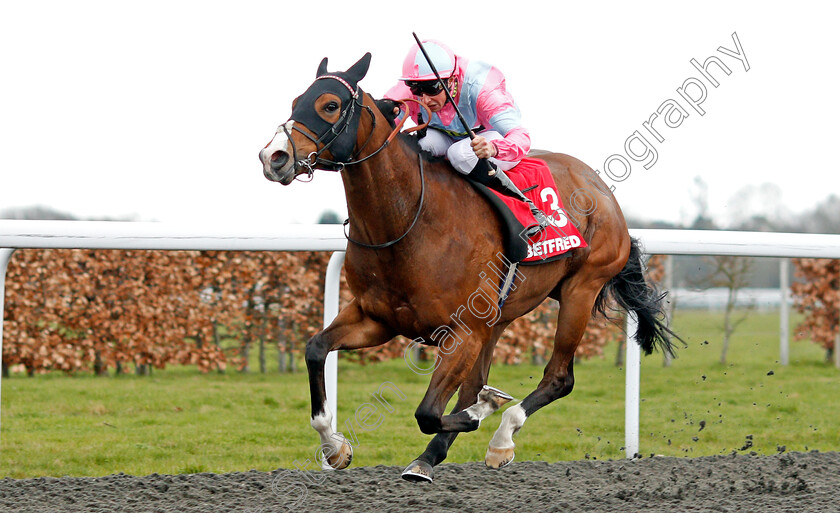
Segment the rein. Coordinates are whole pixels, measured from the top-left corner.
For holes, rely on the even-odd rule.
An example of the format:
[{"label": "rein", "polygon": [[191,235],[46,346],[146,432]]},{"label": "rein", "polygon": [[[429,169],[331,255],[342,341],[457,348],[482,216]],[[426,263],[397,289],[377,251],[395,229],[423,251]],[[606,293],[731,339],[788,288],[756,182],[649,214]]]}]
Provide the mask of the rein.
[{"label": "rein", "polygon": [[418,155],[419,168],[421,184],[421,189],[418,209],[413,220],[407,230],[400,236],[387,242],[380,244],[368,244],[354,239],[350,237],[347,228],[350,222],[349,218],[344,221],[343,225],[345,238],[349,241],[360,246],[371,249],[383,249],[391,246],[397,243],[407,236],[412,230],[416,224],[420,216],[424,204],[425,188],[423,161],[422,155]]},{"label": "rein", "polygon": [[[350,222],[349,218],[344,221],[343,225],[345,238],[350,242],[369,249],[383,249],[394,245],[407,236],[412,230],[416,224],[420,216],[424,204],[425,190],[425,185],[423,161],[422,155],[418,154],[418,158],[421,189],[419,203],[417,211],[410,225],[404,233],[400,236],[387,242],[379,244],[368,244],[354,239],[350,237],[347,228]],[[347,163],[345,165],[357,164],[366,160],[374,156],[384,149],[396,136],[400,131],[409,117],[409,110],[407,102],[414,102],[425,109],[427,113],[427,119],[431,119],[431,113],[427,106],[414,99],[405,99],[398,101],[405,109],[405,114],[389,135],[385,142],[376,150],[368,156],[353,162]],[[428,126],[428,121],[420,125],[407,129],[404,133],[410,133],[424,129]]]},{"label": "rein", "polygon": [[[371,118],[371,130],[356,155],[360,155],[371,139],[376,127],[376,118],[369,106],[364,105],[360,100],[359,89],[354,90],[343,78],[332,75],[322,75],[316,79],[336,79],[351,92],[352,100],[342,112],[332,127],[319,136],[300,129],[297,125],[293,125],[292,130],[296,130],[316,145],[317,150],[310,153],[305,159],[295,160],[295,167],[303,167],[311,181],[316,167],[327,171],[342,172],[348,166],[360,164],[372,158],[384,150],[399,133],[410,116],[408,102],[415,102],[426,111],[426,119],[431,119],[431,112],[428,107],[418,100],[411,98],[396,101],[404,108],[404,116],[394,128],[381,146],[367,156],[344,162],[338,162],[326,159],[321,156],[350,125],[356,106],[366,109]],[[406,237],[416,225],[423,208],[425,195],[425,181],[422,155],[418,155],[421,189],[418,209],[409,227],[403,234],[396,238],[381,244],[368,244],[351,238],[347,230],[350,220],[345,220],[343,224],[345,238],[350,242],[368,249],[383,249],[394,245]],[[292,145],[294,158],[296,159],[297,151],[290,133],[284,123],[283,130]],[[404,133],[411,133],[428,127],[428,121],[417,126],[406,129]],[[333,138],[325,143],[325,138],[330,134],[334,134]],[[331,168],[319,167],[325,164]]]},{"label": "rein", "polygon": [[[318,79],[331,78],[338,80],[353,93],[353,100],[342,112],[338,119],[329,130],[316,138],[315,134],[311,134],[302,130],[295,125],[291,129],[300,133],[315,144],[316,148],[321,144],[325,145],[310,154],[305,159],[295,160],[295,168],[303,167],[311,180],[315,169],[336,172],[342,172],[346,166],[355,165],[366,161],[384,150],[399,133],[409,117],[407,102],[414,102],[426,110],[427,119],[431,119],[431,113],[427,106],[415,99],[411,98],[396,101],[405,108],[405,114],[380,147],[365,157],[343,162],[334,161],[321,157],[322,153],[329,148],[336,139],[340,135],[348,128],[357,105],[367,111],[371,118],[372,127],[367,139],[358,151],[359,155],[371,140],[376,127],[376,119],[370,107],[365,105],[359,101],[358,91],[353,91],[347,83],[339,77],[324,75]],[[408,134],[428,127],[428,121],[420,125],[406,129],[404,133]],[[293,148],[293,155],[298,155],[290,133],[284,123],[283,129]],[[323,142],[326,136],[331,133],[335,136],[327,143]],[[326,164],[329,168],[319,167]],[[343,122],[342,127],[337,126]]]}]

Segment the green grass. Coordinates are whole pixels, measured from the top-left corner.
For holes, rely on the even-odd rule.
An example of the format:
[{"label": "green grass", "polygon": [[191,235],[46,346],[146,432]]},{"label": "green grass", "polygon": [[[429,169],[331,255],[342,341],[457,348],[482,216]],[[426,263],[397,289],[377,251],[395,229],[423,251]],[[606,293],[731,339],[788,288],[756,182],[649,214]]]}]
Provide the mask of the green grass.
[{"label": "green grass", "polygon": [[[54,374],[29,378],[17,375],[2,381],[1,477],[95,476],[121,472],[129,474],[219,472],[289,468],[313,469],[318,440],[309,423],[309,398],[306,374],[198,374],[193,368],[173,368],[147,377],[125,376],[102,378]],[[673,325],[690,343],[670,368],[663,368],[661,354],[643,358],[640,451],[645,455],[696,456],[726,453],[743,448],[749,434],[753,445],[745,450],[771,455],[783,444],[787,450],[840,450],[837,421],[840,417],[840,371],[824,363],[824,350],[808,342],[791,342],[791,366],[778,365],[778,316],[753,313],[734,335],[727,365],[718,364],[720,345],[719,315],[705,312],[681,312]],[[616,347],[607,347],[606,357],[577,364],[575,392],[532,416],[517,437],[517,461],[536,460],[612,459],[624,457],[624,372],[612,364]],[[341,361],[339,373],[339,431],[353,431],[358,441],[353,466],[404,465],[420,453],[430,438],[419,432],[412,413],[426,390],[428,378],[412,373],[401,359],[376,365],[360,366]],[[497,366],[491,372],[490,383],[521,399],[531,392],[543,374],[541,366]],[[480,461],[501,417],[498,413],[485,420],[478,431],[460,435],[446,460],[452,462]],[[371,396],[386,382],[393,383],[406,398],[384,388],[382,394],[394,411],[389,411]],[[378,407],[366,421],[373,429],[363,430],[354,415],[365,411],[365,403]]]}]

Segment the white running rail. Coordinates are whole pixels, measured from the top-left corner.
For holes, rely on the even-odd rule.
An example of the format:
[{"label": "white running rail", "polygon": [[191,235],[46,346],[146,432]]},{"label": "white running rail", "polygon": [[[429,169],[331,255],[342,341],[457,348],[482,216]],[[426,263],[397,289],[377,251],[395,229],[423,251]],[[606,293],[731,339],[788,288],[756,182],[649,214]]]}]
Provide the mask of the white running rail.
[{"label": "white running rail", "polygon": [[[0,313],[3,309],[7,263],[15,249],[28,248],[174,250],[323,251],[335,251],[327,270],[325,296],[324,325],[328,325],[338,313],[338,283],[347,243],[340,225],[291,225],[263,228],[236,226],[121,222],[0,220]],[[646,254],[695,255],[723,255],[792,258],[840,258],[840,235],[688,230],[661,230],[639,229],[630,231],[632,236],[639,238]],[[639,413],[640,351],[638,345],[629,340],[626,346],[626,389],[625,446],[627,457],[631,458],[639,452]],[[337,358],[334,352],[328,359],[326,371],[328,404],[333,414],[333,430],[337,422]],[[0,322],[0,350],[2,350],[2,322]]]}]

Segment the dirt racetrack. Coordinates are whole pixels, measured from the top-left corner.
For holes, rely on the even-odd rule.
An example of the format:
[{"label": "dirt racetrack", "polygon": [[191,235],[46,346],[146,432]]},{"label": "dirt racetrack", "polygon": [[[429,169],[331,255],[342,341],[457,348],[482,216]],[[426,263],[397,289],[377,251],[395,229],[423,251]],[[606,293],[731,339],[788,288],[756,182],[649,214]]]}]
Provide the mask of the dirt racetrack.
[{"label": "dirt racetrack", "polygon": [[665,457],[645,458],[634,461],[519,462],[499,471],[487,470],[482,463],[445,464],[437,468],[434,484],[409,483],[398,478],[402,468],[381,466],[312,474],[287,470],[218,474],[151,475],[140,477],[119,474],[95,478],[43,478],[0,481],[0,512],[222,512],[255,513],[292,511],[309,512],[428,512],[687,512],[840,512],[840,452],[809,452],[766,456],[732,455],[689,459]]}]

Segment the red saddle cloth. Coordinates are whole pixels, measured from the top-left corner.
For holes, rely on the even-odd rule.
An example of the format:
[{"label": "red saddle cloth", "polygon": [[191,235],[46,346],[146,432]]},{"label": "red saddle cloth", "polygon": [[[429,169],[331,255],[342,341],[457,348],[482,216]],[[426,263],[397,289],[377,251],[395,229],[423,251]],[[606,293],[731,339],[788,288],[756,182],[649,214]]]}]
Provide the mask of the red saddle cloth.
[{"label": "red saddle cloth", "polygon": [[[586,247],[587,243],[567,215],[555,185],[548,166],[544,161],[533,158],[524,158],[518,165],[506,172],[510,178],[539,209],[554,220],[555,224],[542,230],[528,241],[528,255],[522,262],[535,262],[554,259],[572,249]],[[523,226],[529,227],[538,224],[526,203],[493,191],[508,207]]]}]

